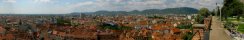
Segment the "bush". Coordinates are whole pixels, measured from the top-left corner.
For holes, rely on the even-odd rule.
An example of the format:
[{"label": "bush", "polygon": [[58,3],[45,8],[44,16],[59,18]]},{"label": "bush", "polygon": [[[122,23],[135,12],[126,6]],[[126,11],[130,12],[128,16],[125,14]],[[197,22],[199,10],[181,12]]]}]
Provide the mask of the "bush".
[{"label": "bush", "polygon": [[70,27],[71,23],[70,20],[58,19],[57,20],[57,25],[67,26],[68,24]]},{"label": "bush", "polygon": [[192,28],[192,24],[182,24],[180,25],[179,25],[175,28],[184,29],[191,29]]},{"label": "bush", "polygon": [[204,24],[204,16],[202,16],[198,15],[195,19],[195,21],[201,24]]},{"label": "bush", "polygon": [[184,40],[191,40],[193,36],[193,33],[191,32],[187,32],[189,33],[186,33],[183,37]]},{"label": "bush", "polygon": [[230,29],[231,28],[235,28],[236,25],[229,21],[228,21],[224,24],[224,28]]}]

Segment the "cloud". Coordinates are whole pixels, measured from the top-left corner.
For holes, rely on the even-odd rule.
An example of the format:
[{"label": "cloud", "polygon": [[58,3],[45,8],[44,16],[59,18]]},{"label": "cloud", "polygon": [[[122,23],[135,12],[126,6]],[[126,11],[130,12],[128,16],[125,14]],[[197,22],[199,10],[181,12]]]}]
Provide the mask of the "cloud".
[{"label": "cloud", "polygon": [[[209,8],[209,10],[216,8],[216,3],[221,3],[224,1],[222,0],[64,0],[33,0],[29,3],[34,2],[33,4],[25,5],[20,5],[17,3],[23,4],[25,4],[25,3],[18,0],[18,2],[15,1],[17,0],[3,0],[3,2],[15,3],[17,4],[12,5],[12,6],[19,5],[17,8],[12,8],[12,10],[6,10],[11,8],[0,9],[1,12],[9,12],[13,10],[16,12],[17,13],[67,13],[76,11],[79,12],[92,12],[101,10],[116,11],[128,11],[137,10],[154,9],[163,9],[167,8],[184,7],[190,7],[199,9],[205,7],[205,8]],[[0,6],[9,7],[11,7],[10,6],[2,5],[0,5]],[[22,7],[18,7],[20,6],[24,6]],[[49,4],[44,4],[47,3]],[[42,7],[39,7],[40,6]]]},{"label": "cloud", "polygon": [[16,3],[16,0],[3,0],[3,2],[10,3]]},{"label": "cloud", "polygon": [[[33,7],[29,8],[20,8],[14,9],[14,13],[28,14],[30,13],[43,14],[61,14],[70,13],[72,11],[70,10],[62,8],[64,7],[59,7],[45,8],[38,8]],[[13,11],[12,10],[12,12],[13,12]]]},{"label": "cloud", "polygon": [[12,9],[8,9],[6,8],[0,7],[0,13],[13,13],[13,10]]},{"label": "cloud", "polygon": [[41,3],[48,3],[52,1],[50,0],[34,0],[34,2]]},{"label": "cloud", "polygon": [[96,10],[104,10],[104,9],[101,8],[105,8],[105,10],[124,10],[126,11],[137,10],[154,9],[163,9],[168,8],[183,7],[191,7],[199,9],[205,7],[205,8],[209,8],[211,10],[217,7],[216,6],[216,5],[214,4],[223,2],[223,0],[96,0],[98,1],[94,2],[95,3],[90,5],[96,6],[100,7]]},{"label": "cloud", "polygon": [[72,5],[70,7],[74,8],[87,5],[91,5],[95,3],[90,1],[88,2],[83,2]]}]

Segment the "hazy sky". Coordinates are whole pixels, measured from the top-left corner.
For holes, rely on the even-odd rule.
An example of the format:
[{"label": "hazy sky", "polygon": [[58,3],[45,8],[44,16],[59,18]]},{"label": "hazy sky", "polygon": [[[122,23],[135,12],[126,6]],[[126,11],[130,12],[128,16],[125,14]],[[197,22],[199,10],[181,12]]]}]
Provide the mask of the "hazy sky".
[{"label": "hazy sky", "polygon": [[92,12],[100,10],[117,11],[126,11],[137,10],[154,9],[174,8],[177,7],[190,7],[199,9],[203,7],[209,8],[211,10],[215,8],[216,7],[216,3],[221,3],[224,1],[222,0],[0,0],[0,13],[11,13],[24,14],[28,13],[29,14],[33,13],[40,14],[45,14],[56,13],[54,14],[61,13],[79,12]]}]

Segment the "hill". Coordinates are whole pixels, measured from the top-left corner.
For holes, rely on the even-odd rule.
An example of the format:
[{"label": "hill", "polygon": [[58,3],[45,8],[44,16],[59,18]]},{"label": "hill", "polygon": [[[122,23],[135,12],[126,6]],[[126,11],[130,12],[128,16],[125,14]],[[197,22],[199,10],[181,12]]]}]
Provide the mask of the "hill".
[{"label": "hill", "polygon": [[[199,10],[194,8],[186,7],[180,7],[178,8],[173,8],[159,9],[148,9],[140,11],[136,10],[130,11],[129,12],[125,11],[103,11],[105,10],[101,11],[91,12],[89,14],[102,15],[112,15],[110,16],[117,15],[132,15],[130,14],[142,15],[155,14],[193,14],[198,12]],[[85,13],[87,14],[89,13]]]}]

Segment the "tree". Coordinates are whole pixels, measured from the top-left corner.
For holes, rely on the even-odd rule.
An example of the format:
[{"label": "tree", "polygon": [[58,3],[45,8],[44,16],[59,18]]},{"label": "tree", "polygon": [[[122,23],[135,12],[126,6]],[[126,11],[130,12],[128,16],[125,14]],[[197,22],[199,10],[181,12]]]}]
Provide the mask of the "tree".
[{"label": "tree", "polygon": [[206,8],[201,8],[200,11],[199,11],[197,16],[196,17],[196,21],[201,24],[203,24],[203,22],[204,18],[209,16],[211,13],[208,12],[210,11]]},{"label": "tree", "polygon": [[238,22],[240,19],[240,18],[244,12],[244,7],[243,3],[239,2],[237,2],[233,5],[235,5],[234,8],[235,9],[234,12],[236,14]]},{"label": "tree", "polygon": [[70,20],[58,19],[57,20],[57,25],[66,26],[70,26],[71,24]]},{"label": "tree", "polygon": [[216,16],[216,11],[214,10],[209,13],[213,16]]},{"label": "tree", "polygon": [[194,34],[191,32],[187,32],[183,37],[184,40],[191,40]]},{"label": "tree", "polygon": [[192,28],[192,24],[182,24],[180,25],[179,25],[175,28],[184,29],[191,29]]},{"label": "tree", "polygon": [[209,10],[206,8],[201,8],[199,12],[197,13],[201,15],[199,16],[203,16],[206,17],[210,15]]},{"label": "tree", "polygon": [[195,17],[196,20],[195,21],[201,24],[204,24],[204,16],[201,16],[199,15]]},{"label": "tree", "polygon": [[241,0],[224,0],[224,5],[222,9],[223,17],[224,15],[226,19],[227,17],[232,16],[237,16],[237,20],[240,20],[240,18],[244,12],[244,4],[239,1]]}]

